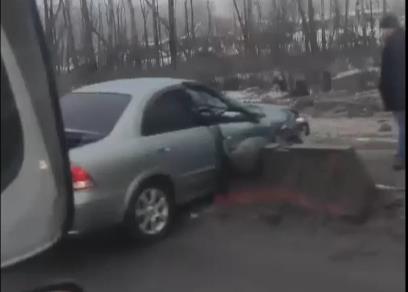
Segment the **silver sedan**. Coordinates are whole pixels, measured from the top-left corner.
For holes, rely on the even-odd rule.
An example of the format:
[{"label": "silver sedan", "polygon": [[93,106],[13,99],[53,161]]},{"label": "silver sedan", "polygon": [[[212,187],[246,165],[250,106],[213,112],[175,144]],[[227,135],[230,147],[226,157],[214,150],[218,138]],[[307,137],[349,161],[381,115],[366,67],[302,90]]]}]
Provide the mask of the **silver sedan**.
[{"label": "silver sedan", "polygon": [[61,105],[70,160],[75,202],[75,222],[72,233],[82,233],[116,224],[121,224],[132,237],[144,240],[155,240],[166,234],[171,224],[176,207],[199,197],[213,193],[217,187],[217,172],[219,168],[220,148],[217,140],[222,132],[224,150],[235,165],[242,165],[242,161],[248,161],[246,171],[253,167],[261,148],[266,144],[275,139],[278,128],[271,125],[270,121],[264,123],[265,115],[251,111],[225,98],[219,93],[197,83],[185,80],[158,78],[143,78],[110,81],[83,87],[61,98]]}]

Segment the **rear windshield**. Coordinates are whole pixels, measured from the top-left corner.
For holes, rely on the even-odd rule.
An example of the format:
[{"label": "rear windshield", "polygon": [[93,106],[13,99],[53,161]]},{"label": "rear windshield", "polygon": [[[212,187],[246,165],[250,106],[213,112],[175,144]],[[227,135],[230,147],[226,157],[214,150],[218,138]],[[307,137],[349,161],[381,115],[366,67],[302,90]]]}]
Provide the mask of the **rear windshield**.
[{"label": "rear windshield", "polygon": [[106,136],[112,131],[130,101],[130,96],[128,95],[109,93],[73,93],[65,96],[61,98],[61,107],[65,129],[67,130],[94,133],[101,136]]}]

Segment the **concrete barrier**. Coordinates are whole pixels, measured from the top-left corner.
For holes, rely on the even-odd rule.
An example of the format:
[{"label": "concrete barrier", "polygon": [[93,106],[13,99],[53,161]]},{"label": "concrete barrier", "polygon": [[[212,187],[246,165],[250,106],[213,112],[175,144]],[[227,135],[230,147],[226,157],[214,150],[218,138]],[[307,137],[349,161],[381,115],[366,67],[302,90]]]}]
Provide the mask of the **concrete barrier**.
[{"label": "concrete barrier", "polygon": [[269,145],[263,149],[262,157],[264,174],[263,175],[263,182],[276,192],[284,192],[288,200],[298,205],[331,215],[363,220],[367,217],[378,195],[374,182],[352,147],[317,145],[296,145],[283,149],[276,145]]}]

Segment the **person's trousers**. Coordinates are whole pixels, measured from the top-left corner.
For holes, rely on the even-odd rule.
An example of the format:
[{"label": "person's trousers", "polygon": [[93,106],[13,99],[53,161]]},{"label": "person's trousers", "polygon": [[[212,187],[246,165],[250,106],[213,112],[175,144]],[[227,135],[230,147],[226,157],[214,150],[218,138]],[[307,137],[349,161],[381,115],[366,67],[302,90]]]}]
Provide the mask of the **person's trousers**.
[{"label": "person's trousers", "polygon": [[406,156],[405,155],[405,150],[406,152],[405,145],[405,111],[401,112],[395,112],[394,114],[396,121],[398,125],[398,156],[400,159],[405,161]]}]

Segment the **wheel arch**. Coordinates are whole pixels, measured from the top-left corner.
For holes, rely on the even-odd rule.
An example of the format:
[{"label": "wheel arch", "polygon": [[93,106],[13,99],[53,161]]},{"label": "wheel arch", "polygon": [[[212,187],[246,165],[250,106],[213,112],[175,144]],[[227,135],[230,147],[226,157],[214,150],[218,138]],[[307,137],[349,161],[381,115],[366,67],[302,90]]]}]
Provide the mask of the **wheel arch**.
[{"label": "wheel arch", "polygon": [[122,214],[125,214],[130,201],[133,195],[142,188],[148,184],[155,183],[155,182],[163,184],[169,187],[172,196],[175,201],[176,193],[176,186],[174,180],[171,175],[165,173],[159,172],[149,172],[134,179],[128,188],[125,197],[122,210]]}]

